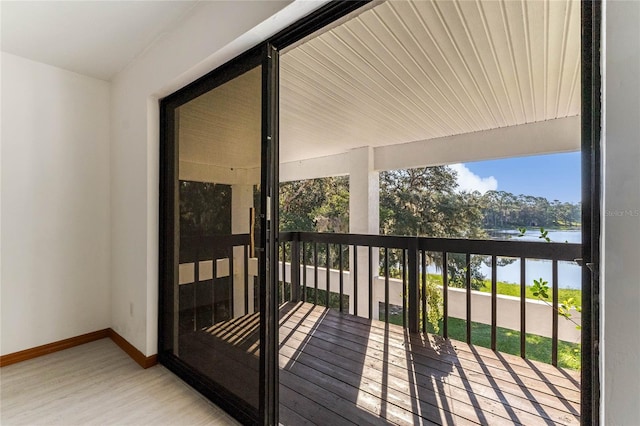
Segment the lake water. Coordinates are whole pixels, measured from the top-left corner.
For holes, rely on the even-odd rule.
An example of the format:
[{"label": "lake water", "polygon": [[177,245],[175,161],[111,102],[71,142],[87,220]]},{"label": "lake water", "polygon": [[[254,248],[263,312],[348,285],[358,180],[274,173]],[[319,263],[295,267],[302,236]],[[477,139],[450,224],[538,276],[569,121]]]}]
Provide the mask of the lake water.
[{"label": "lake water", "polygon": [[[564,288],[581,289],[581,268],[573,262],[558,262],[558,278],[559,288]],[[526,259],[526,285],[533,285],[533,280],[542,278],[548,282],[550,287],[552,282],[552,261]],[[514,283],[520,283],[520,259],[508,265],[498,267],[497,272],[497,280],[500,281]],[[489,233],[493,239],[512,239],[516,241],[535,241],[544,242],[545,240],[538,238],[540,234],[539,230],[530,230],[522,237],[518,237],[519,232],[515,231],[503,231]],[[558,242],[581,243],[581,230],[575,230],[557,231],[549,230],[548,235],[552,242]],[[482,264],[481,271],[487,278],[491,278],[491,267]],[[432,273],[441,273],[432,266],[427,269]]]},{"label": "lake water", "polygon": [[[518,237],[519,232],[515,230],[511,231],[507,230],[493,231],[489,231],[489,234],[492,239],[500,239],[498,240],[512,239],[516,241],[533,241],[544,242],[545,240],[539,238],[540,234],[539,229],[526,230],[528,231],[521,237]],[[552,242],[565,243],[565,242],[572,243],[581,243],[581,230],[549,230],[547,236],[550,238]]]}]

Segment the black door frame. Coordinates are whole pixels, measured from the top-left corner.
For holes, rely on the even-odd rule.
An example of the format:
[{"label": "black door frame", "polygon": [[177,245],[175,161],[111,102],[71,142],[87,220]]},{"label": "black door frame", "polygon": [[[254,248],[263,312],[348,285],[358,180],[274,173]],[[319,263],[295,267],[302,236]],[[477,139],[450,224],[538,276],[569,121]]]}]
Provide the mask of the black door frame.
[{"label": "black door frame", "polygon": [[582,88],[581,131],[582,191],[582,320],[581,339],[582,343],[581,364],[581,425],[600,425],[600,356],[599,352],[600,310],[600,239],[601,217],[601,116],[601,90],[602,82],[600,64],[602,13],[601,0],[588,0],[581,3],[581,80]]},{"label": "black door frame", "polygon": [[[269,200],[277,190],[278,174],[277,93],[277,53],[270,44],[265,42],[251,49],[174,93],[160,100],[160,123],[159,278],[158,357],[159,362],[175,373],[189,384],[244,424],[275,424],[277,420],[278,385],[277,364],[277,294],[274,290],[277,279],[273,272],[278,270],[274,265],[277,230],[277,205]],[[175,229],[179,219],[178,178],[178,142],[175,136],[175,111],[178,107],[258,66],[262,66],[261,194],[260,239],[263,247],[258,247],[260,294],[260,340],[259,405],[257,410],[246,402],[215,382],[199,374],[172,353],[173,343],[174,289],[177,278],[177,258],[179,243]]]},{"label": "black door frame", "polygon": [[279,170],[279,114],[279,54],[272,44],[268,42],[263,45],[262,91],[262,125],[263,149],[262,158],[267,168],[267,173],[262,173],[262,183],[261,216],[266,227],[261,227],[261,237],[265,242],[266,262],[260,262],[260,276],[266,278],[260,292],[260,334],[261,350],[260,354],[259,401],[260,425],[277,425],[279,418],[279,329],[278,292],[276,288],[278,281],[278,239],[279,221],[278,216]]},{"label": "black door frame", "polygon": [[[588,0],[581,3],[582,96],[581,123],[582,200],[583,252],[582,257],[587,267],[583,268],[581,399],[581,424],[586,425],[599,425],[600,398],[599,357],[600,292],[599,283],[601,198],[601,88],[600,57],[602,14],[601,0]],[[260,53],[263,66],[263,146],[269,155],[263,155],[263,167],[269,167],[270,175],[264,183],[269,190],[270,202],[263,196],[263,213],[269,211],[272,227],[264,228],[264,237],[269,239],[265,249],[276,254],[278,214],[277,202],[278,192],[278,51],[288,47],[365,5],[372,0],[343,1],[335,0],[283,30],[264,43],[252,49],[161,101],[160,200],[160,282],[175,278],[175,267],[166,262],[176,243],[173,233],[168,231],[167,224],[175,220],[175,200],[168,199],[166,190],[171,189],[177,166],[177,157],[164,142],[172,130],[173,123],[167,109],[170,102],[178,102],[201,90],[201,94],[216,86],[215,74],[234,75],[247,57]],[[270,312],[263,317],[262,344],[266,344],[268,357],[261,358],[260,387],[260,424],[278,424],[278,364],[277,293],[271,288],[261,296],[261,302]],[[226,397],[229,393],[211,388],[195,379],[187,377],[186,381],[244,423],[257,423],[255,418],[247,417],[242,408]],[[159,360],[167,365],[163,350],[162,332],[166,325],[159,316]],[[260,275],[274,282],[277,278],[277,268],[268,269],[266,263]],[[161,286],[159,305],[161,314],[167,300]],[[170,368],[178,373],[182,368],[178,362]]]}]

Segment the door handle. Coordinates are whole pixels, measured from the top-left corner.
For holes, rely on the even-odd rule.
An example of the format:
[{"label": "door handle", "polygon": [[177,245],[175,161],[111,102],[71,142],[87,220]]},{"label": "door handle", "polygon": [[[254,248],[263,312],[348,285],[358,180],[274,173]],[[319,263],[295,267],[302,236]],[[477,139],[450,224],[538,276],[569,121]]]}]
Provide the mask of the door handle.
[{"label": "door handle", "polygon": [[250,240],[249,253],[249,257],[251,258],[255,257],[255,208],[250,206],[249,211],[249,232]]},{"label": "door handle", "polygon": [[586,266],[591,272],[595,272],[595,264],[591,262],[584,262],[583,258],[577,258],[573,260],[581,267]]}]

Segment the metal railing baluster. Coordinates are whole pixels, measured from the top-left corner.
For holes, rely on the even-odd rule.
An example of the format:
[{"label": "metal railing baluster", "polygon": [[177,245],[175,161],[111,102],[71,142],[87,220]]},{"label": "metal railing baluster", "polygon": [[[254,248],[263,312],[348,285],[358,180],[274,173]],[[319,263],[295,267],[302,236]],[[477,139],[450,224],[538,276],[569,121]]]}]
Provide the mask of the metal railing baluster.
[{"label": "metal railing baluster", "polygon": [[369,314],[368,316],[371,321],[373,314],[373,259],[372,246],[368,246],[368,258],[369,262],[368,269],[368,283],[369,305]]},{"label": "metal railing baluster", "polygon": [[442,334],[444,338],[448,338],[448,254],[445,250],[442,253],[442,265],[443,293],[443,315],[442,322],[443,320]]},{"label": "metal railing baluster", "polygon": [[343,259],[343,248],[342,244],[338,244],[339,260],[339,311],[343,313],[343,297],[344,292]]},{"label": "metal railing baluster", "polygon": [[526,257],[520,257],[520,355],[522,358],[526,358]]},{"label": "metal railing baluster", "polygon": [[318,249],[317,244],[315,241],[313,246],[314,254],[314,305],[318,305]]},{"label": "metal railing baluster", "polygon": [[303,288],[301,300],[304,302],[308,301],[307,300],[307,265],[308,261],[307,256],[306,244],[303,240],[302,245],[302,259],[303,267],[302,271],[303,276],[302,281],[302,286]]},{"label": "metal railing baluster", "polygon": [[330,266],[331,268],[330,261],[330,247],[328,242],[326,245],[326,278],[325,307],[328,308],[330,307]]},{"label": "metal railing baluster", "polygon": [[466,341],[469,345],[471,342],[471,286],[471,254],[466,252],[466,274],[465,278],[466,288]]},{"label": "metal railing baluster", "polygon": [[558,307],[559,303],[558,286],[558,261],[553,259],[552,264],[552,312],[553,316],[552,321],[552,365],[557,367],[558,363],[558,321],[559,313]]},{"label": "metal railing baluster", "polygon": [[497,259],[494,254],[491,258],[491,323],[491,349],[496,351],[497,346]]}]

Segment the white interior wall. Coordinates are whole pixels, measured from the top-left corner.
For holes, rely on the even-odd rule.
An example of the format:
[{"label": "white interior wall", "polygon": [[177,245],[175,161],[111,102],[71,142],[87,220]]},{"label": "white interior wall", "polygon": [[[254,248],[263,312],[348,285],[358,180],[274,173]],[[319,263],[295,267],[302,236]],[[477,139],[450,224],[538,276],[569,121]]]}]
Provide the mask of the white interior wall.
[{"label": "white interior wall", "polygon": [[601,307],[601,359],[602,425],[637,425],[640,421],[640,295],[640,84],[638,78],[640,72],[640,1],[605,1],[605,9],[603,54],[604,76],[604,121],[603,126],[604,152],[604,195],[602,249],[602,289],[603,299]]},{"label": "white interior wall", "polygon": [[158,139],[159,118],[158,99],[169,94],[234,57],[323,4],[323,1],[293,2],[285,1],[236,1],[202,2],[172,31],[166,34],[112,80],[111,111],[111,166],[112,310],[112,327],[147,356],[157,352],[158,244],[158,220],[159,150]]},{"label": "white interior wall", "polygon": [[2,104],[1,223],[2,270],[1,275],[1,354],[7,354],[110,327],[109,142],[109,83],[2,52]]}]

